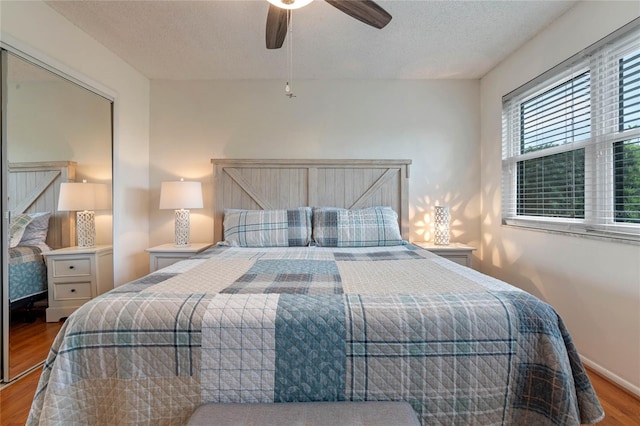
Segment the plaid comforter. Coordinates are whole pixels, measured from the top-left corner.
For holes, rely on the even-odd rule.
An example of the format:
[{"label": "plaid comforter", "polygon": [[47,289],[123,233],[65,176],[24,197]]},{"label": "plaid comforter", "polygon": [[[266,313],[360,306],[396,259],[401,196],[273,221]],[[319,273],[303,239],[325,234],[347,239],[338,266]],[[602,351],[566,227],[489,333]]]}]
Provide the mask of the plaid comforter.
[{"label": "plaid comforter", "polygon": [[206,402],[251,402],[408,400],[425,424],[550,424],[573,425],[598,421],[604,414],[561,319],[549,305],[518,289],[413,246],[354,249],[302,248],[257,249],[216,247],[112,291],[84,305],[69,317],[51,349],[35,396],[28,424],[182,424],[199,405]]}]

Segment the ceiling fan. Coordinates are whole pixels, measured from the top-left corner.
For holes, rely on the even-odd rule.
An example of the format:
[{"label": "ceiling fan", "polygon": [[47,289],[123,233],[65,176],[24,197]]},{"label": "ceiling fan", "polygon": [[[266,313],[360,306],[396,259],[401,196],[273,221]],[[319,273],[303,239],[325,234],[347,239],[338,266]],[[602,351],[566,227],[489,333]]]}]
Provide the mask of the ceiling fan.
[{"label": "ceiling fan", "polygon": [[[313,0],[267,0],[270,2],[266,25],[266,45],[267,49],[277,49],[282,47],[284,41],[287,33],[287,18],[289,10],[299,8],[308,4]],[[350,16],[364,23],[379,29],[383,28],[389,23],[392,18],[390,14],[372,0],[324,0],[328,3]]]}]

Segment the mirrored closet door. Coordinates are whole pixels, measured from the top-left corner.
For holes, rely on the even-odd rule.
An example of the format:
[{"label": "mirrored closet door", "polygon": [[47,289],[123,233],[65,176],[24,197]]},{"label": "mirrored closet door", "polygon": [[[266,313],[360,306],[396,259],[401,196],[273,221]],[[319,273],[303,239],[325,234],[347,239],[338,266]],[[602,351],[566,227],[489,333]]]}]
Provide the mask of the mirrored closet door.
[{"label": "mirrored closet door", "polygon": [[[48,293],[47,266],[42,252],[76,245],[75,212],[60,211],[58,204],[61,182],[80,182],[105,183],[111,194],[113,137],[112,101],[90,87],[62,73],[7,46],[3,46],[1,75],[2,87],[2,257],[2,378],[5,382],[13,380],[44,361],[52,342],[64,322],[47,322],[45,312],[48,306]],[[95,211],[96,244],[112,244],[112,210]]]}]

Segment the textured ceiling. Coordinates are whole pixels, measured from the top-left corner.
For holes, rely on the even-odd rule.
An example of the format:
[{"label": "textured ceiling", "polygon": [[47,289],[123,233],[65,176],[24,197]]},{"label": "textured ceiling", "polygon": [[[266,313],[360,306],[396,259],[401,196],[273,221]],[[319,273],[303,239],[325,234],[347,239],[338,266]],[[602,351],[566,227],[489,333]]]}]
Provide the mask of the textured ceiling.
[{"label": "textured ceiling", "polygon": [[309,5],[293,13],[293,37],[288,37],[282,50],[265,49],[265,24],[268,5],[266,0],[167,1],[58,0],[47,2],[51,7],[108,48],[150,79],[280,79],[287,74],[287,42],[293,40],[294,79],[409,79],[480,78],[509,54],[570,8],[577,1],[405,1],[376,1],[394,17],[386,28],[377,30],[353,19],[321,0],[316,0]]}]

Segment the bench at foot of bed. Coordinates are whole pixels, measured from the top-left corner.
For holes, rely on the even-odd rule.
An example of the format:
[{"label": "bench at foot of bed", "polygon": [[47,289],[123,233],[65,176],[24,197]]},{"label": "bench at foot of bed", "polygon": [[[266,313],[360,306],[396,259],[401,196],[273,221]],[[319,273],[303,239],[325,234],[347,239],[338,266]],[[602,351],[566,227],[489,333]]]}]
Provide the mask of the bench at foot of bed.
[{"label": "bench at foot of bed", "polygon": [[318,426],[323,425],[360,425],[375,426],[379,425],[416,426],[420,424],[415,413],[409,404],[405,402],[311,402],[307,403],[242,404],[205,404],[196,409],[189,421],[188,426],[198,426],[211,425],[222,426],[231,425],[235,426],[250,425],[276,425],[280,426],[293,425]]}]

